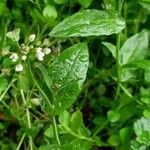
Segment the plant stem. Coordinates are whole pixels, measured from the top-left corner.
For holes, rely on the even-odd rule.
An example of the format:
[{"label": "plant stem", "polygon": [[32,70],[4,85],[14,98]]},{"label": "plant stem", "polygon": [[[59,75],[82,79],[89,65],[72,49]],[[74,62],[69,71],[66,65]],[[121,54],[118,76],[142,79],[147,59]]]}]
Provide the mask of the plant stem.
[{"label": "plant stem", "polygon": [[[117,37],[116,48],[116,59],[117,73],[117,88],[115,98],[115,100],[117,100],[120,92],[120,52],[118,51],[120,51],[121,37],[121,33],[118,33]],[[123,2],[124,1],[118,0],[118,13],[121,17],[121,10],[122,6],[121,6]]]},{"label": "plant stem", "polygon": [[0,97],[0,103],[4,97],[9,89],[16,80],[17,79],[13,79],[9,84],[3,93]]},{"label": "plant stem", "polygon": [[[31,128],[31,124],[30,113],[28,108],[26,108],[26,113],[28,126],[29,130]],[[29,136],[29,140],[30,150],[33,150],[33,145],[32,138],[33,137]],[[26,102],[24,94],[22,89],[20,90],[22,98],[24,105],[26,105]]]},{"label": "plant stem", "polygon": [[56,140],[58,145],[61,145],[60,140],[58,134],[57,126],[55,117],[53,115],[52,119],[53,123],[53,127]]},{"label": "plant stem", "polygon": [[19,150],[21,146],[26,134],[24,133],[18,145],[16,150]]},{"label": "plant stem", "polygon": [[108,121],[107,119],[104,123],[103,121],[103,124],[93,133],[92,138],[93,138],[103,129],[105,129],[103,128],[107,125]]}]

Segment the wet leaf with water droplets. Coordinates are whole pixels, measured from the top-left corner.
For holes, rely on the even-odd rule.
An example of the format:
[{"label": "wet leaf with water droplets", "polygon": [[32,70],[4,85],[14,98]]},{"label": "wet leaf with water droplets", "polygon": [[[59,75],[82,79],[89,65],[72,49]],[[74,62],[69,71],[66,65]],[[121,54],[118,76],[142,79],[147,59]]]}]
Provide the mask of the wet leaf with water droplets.
[{"label": "wet leaf with water droplets", "polygon": [[81,12],[79,12],[67,18],[60,23],[51,31],[49,35],[53,37],[64,37],[85,36],[93,36],[108,35],[120,32],[122,30],[125,28],[125,24],[124,20],[120,17],[114,12],[108,12],[101,10],[101,11],[93,9],[89,10],[84,10]]},{"label": "wet leaf with water droplets", "polygon": [[55,108],[53,109],[52,107],[52,112],[54,115],[59,114],[71,106],[76,99],[76,98],[79,94],[82,88],[82,85],[86,77],[89,61],[88,51],[87,44],[83,43],[78,43],[80,44],[76,44],[67,49],[63,51],[56,61],[52,64],[48,70],[48,74],[51,79],[53,85],[52,86],[56,84],[56,82],[59,85],[62,85],[57,88],[50,88],[53,90],[54,98],[55,99],[54,102]]}]

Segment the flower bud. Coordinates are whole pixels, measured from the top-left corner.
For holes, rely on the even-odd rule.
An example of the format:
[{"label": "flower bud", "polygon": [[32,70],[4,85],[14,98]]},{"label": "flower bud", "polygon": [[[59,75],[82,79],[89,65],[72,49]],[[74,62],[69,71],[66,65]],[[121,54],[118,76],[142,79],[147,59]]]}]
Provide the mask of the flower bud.
[{"label": "flower bud", "polygon": [[25,61],[27,57],[25,56],[27,55],[24,55],[20,58]]},{"label": "flower bud", "polygon": [[36,36],[34,35],[36,34],[31,34],[29,37],[29,42],[33,42],[34,41]]},{"label": "flower bud", "polygon": [[40,101],[39,98],[34,98],[30,99],[30,102],[35,105],[38,106],[40,105]]},{"label": "flower bud", "polygon": [[44,48],[43,50],[44,54],[48,55],[49,54],[51,53],[51,49],[49,48]]}]

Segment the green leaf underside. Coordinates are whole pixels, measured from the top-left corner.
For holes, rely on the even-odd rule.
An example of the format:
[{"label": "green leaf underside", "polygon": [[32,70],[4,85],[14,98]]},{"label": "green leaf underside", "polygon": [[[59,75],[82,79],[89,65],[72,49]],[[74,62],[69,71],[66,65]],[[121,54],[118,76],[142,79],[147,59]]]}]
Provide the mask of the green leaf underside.
[{"label": "green leaf underside", "polygon": [[80,43],[74,45],[62,52],[62,53],[60,56],[51,66],[48,73],[52,81],[52,89],[54,97],[54,108],[52,109],[52,113],[55,114],[59,114],[63,111],[71,106],[80,92],[84,81],[85,80],[89,62],[88,49],[86,44],[84,43]]},{"label": "green leaf underside", "polygon": [[119,17],[116,13],[109,12],[92,9],[93,10],[85,10],[81,12],[79,12],[65,19],[60,23],[51,31],[49,35],[53,37],[63,37],[86,36],[93,36],[108,35],[119,32],[125,28],[125,23],[123,19]]},{"label": "green leaf underside", "polygon": [[142,117],[141,119],[137,120],[134,124],[134,130],[137,136],[136,140],[141,144],[143,144],[149,146],[150,146],[150,119]]},{"label": "green leaf underside", "polygon": [[141,68],[145,69],[145,67],[150,63],[146,60],[144,60],[148,51],[148,46],[149,40],[148,35],[148,31],[144,30],[139,33],[136,34],[128,39],[123,45],[120,50],[120,60],[119,60],[122,67],[121,74],[121,78],[119,79],[123,82],[124,82],[130,79],[135,77],[135,72],[137,68]]},{"label": "green leaf underside", "polygon": [[139,60],[143,59],[146,55],[148,47],[149,40],[148,39],[148,32],[145,30],[141,31],[143,32],[138,33],[127,40],[124,44],[120,50],[121,60],[120,60],[122,65],[124,65],[129,63],[135,60]]}]

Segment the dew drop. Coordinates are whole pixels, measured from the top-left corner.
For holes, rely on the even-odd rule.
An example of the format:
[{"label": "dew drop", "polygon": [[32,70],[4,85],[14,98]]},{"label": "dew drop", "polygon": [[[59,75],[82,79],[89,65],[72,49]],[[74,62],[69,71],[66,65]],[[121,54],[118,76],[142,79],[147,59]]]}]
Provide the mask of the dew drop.
[{"label": "dew drop", "polygon": [[62,105],[61,102],[58,103],[59,107],[63,106]]},{"label": "dew drop", "polygon": [[81,62],[87,62],[88,60],[88,59],[87,55],[81,55],[80,58],[79,58]]}]

